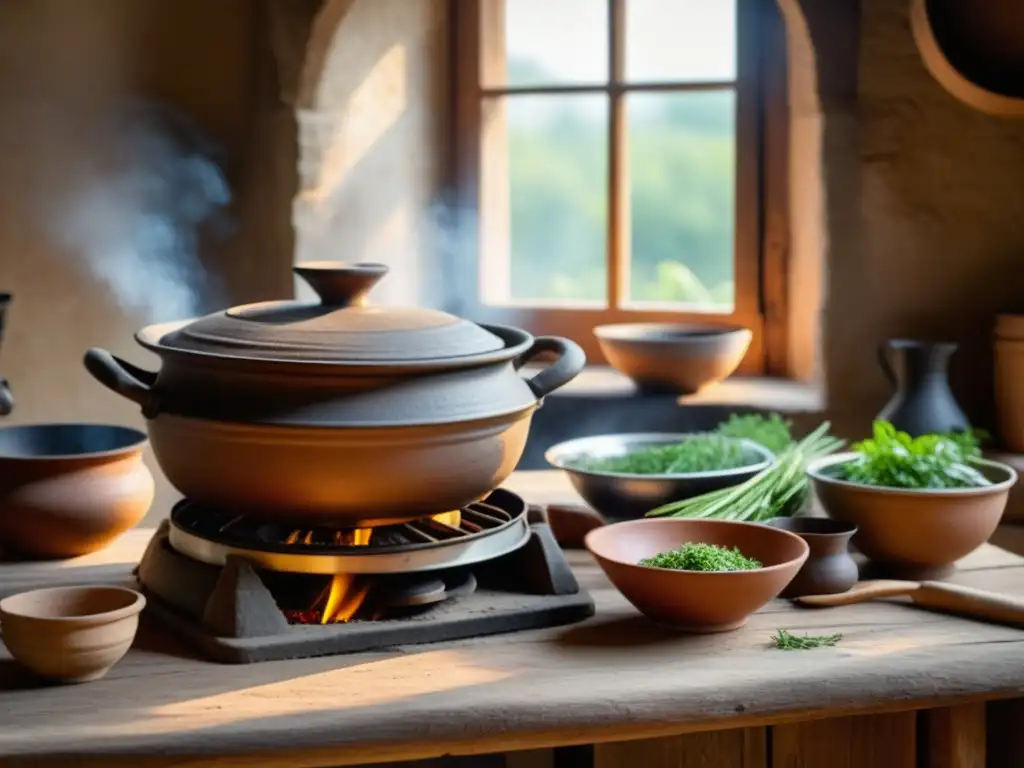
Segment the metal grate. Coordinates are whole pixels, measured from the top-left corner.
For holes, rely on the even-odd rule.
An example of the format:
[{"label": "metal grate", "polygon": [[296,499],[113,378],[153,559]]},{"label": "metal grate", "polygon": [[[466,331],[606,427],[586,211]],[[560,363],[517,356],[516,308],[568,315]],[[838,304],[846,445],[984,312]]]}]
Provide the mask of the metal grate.
[{"label": "metal grate", "polygon": [[175,526],[188,533],[206,540],[229,546],[269,551],[317,554],[371,553],[422,549],[463,541],[496,532],[511,524],[527,513],[520,497],[498,488],[485,499],[462,508],[459,527],[454,527],[430,518],[397,524],[373,527],[368,544],[356,544],[356,529],[320,525],[310,526],[263,521],[243,514],[204,507],[186,500],[178,504],[172,512],[171,519]]}]

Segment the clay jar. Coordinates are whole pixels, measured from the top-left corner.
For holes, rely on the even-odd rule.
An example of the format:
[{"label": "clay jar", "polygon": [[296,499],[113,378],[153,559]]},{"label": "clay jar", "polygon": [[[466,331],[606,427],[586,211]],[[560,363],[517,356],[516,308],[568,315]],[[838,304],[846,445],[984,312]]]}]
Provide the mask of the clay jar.
[{"label": "clay jar", "polygon": [[793,598],[812,595],[846,593],[858,580],[858,568],[849,551],[850,542],[857,529],[854,524],[829,518],[796,517],[792,518],[779,518],[769,521],[770,526],[796,534],[809,545],[809,557],[797,574],[780,596],[786,598]]},{"label": "clay jar", "polygon": [[103,548],[142,519],[152,503],[155,491],[154,479],[141,458],[147,435],[138,430],[112,425],[90,424],[42,424],[0,428],[0,542],[24,554],[48,558],[63,558],[83,555]]}]

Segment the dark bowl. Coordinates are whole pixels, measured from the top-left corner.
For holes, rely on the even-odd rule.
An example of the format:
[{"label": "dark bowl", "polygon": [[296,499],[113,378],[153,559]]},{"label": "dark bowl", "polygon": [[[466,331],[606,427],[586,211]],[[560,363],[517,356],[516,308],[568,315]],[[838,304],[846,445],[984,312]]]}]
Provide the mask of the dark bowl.
[{"label": "dark bowl", "polygon": [[594,328],[594,333],[609,364],[628,377],[640,388],[647,391],[686,394],[696,393],[730,376],[739,366],[752,340],[752,332],[745,328],[682,323],[631,323],[603,325]]},{"label": "dark bowl", "polygon": [[753,441],[739,440],[751,456],[751,464],[742,467],[694,473],[659,475],[645,475],[588,471],[579,467],[582,457],[597,459],[620,456],[636,448],[676,443],[699,433],[635,433],[628,434],[592,436],[574,439],[551,447],[545,454],[546,460],[553,466],[566,472],[576,490],[589,505],[608,520],[617,521],[641,518],[649,511],[660,506],[742,483],[768,467],[774,459],[774,453]]},{"label": "dark bowl", "polygon": [[[659,624],[684,631],[702,633],[728,631],[743,626],[751,615],[780,594],[798,572],[808,555],[808,544],[797,535],[765,525],[727,521],[668,518],[624,522],[595,529],[586,535],[585,544],[616,588],[642,613]],[[696,572],[640,566],[637,561],[681,546],[689,542],[698,542],[739,549],[742,554],[758,559],[764,567],[752,570],[729,572]]]}]

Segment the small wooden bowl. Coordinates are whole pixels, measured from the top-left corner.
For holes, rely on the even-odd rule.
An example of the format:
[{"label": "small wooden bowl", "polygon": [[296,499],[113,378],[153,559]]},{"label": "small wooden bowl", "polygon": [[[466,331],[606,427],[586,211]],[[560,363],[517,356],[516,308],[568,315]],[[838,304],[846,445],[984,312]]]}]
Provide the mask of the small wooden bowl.
[{"label": "small wooden bowl", "polygon": [[100,679],[125,655],[132,643],[138,627],[139,615],[147,602],[142,594],[126,588],[102,586],[80,586],[43,589],[17,594],[0,600],[0,626],[5,644],[15,660],[42,678],[55,682],[78,683]]},{"label": "small wooden bowl", "polygon": [[632,380],[642,391],[693,394],[724,380],[738,368],[752,340],[752,332],[747,328],[678,323],[627,323],[598,326],[593,331],[609,364]]},{"label": "small wooden bowl", "polygon": [[[587,534],[585,544],[613,584],[638,610],[657,623],[686,632],[709,633],[732,630],[743,626],[751,615],[780,594],[793,578],[808,557],[809,549],[805,541],[792,533],[758,524],[713,520],[696,520],[671,518],[628,521],[596,529]],[[700,572],[655,568],[638,565],[640,560],[681,546],[690,541],[739,549],[742,554],[760,560],[765,567],[754,570],[729,572]]]}]

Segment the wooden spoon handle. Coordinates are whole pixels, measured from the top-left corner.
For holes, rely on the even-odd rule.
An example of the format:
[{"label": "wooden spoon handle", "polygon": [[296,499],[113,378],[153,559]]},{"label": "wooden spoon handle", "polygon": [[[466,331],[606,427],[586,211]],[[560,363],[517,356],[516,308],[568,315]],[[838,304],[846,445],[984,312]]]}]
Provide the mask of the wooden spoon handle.
[{"label": "wooden spoon handle", "polygon": [[857,583],[848,591],[844,593],[823,595],[803,596],[795,600],[800,603],[808,606],[819,607],[834,607],[854,604],[881,598],[902,596],[910,594],[919,588],[918,582],[890,580],[870,580]]},{"label": "wooden spoon handle", "polygon": [[938,582],[923,582],[920,588],[911,593],[912,601],[921,606],[953,613],[995,623],[1017,625],[1024,625],[1024,599],[1008,595],[1000,594],[958,585]]}]

